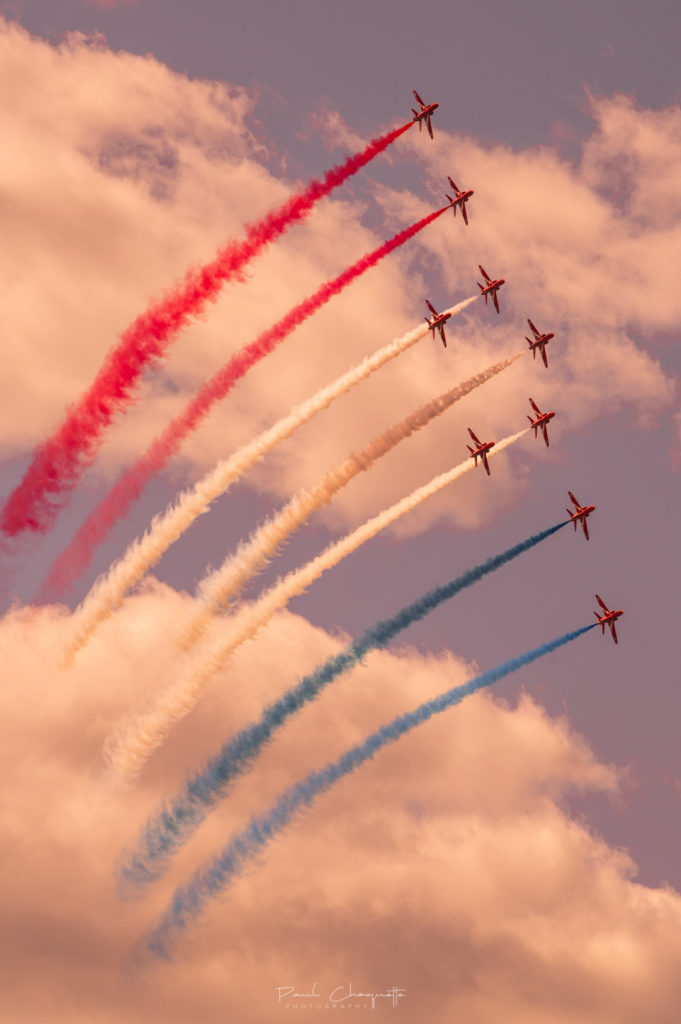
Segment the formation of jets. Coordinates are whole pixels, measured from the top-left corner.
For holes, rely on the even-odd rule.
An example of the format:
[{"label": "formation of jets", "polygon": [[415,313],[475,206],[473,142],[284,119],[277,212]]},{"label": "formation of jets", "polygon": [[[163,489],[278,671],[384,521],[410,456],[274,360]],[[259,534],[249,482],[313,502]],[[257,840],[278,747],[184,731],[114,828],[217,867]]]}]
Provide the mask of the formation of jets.
[{"label": "formation of jets", "polygon": [[[538,351],[545,367],[549,368],[546,347],[554,336],[554,332],[541,333],[529,317],[527,322],[533,337],[525,337],[534,360]],[[474,194],[474,190],[460,190],[452,178],[448,175],[448,181],[454,196],[444,193],[455,218],[459,207],[466,227],[468,223],[466,203]],[[490,297],[497,313],[500,313],[498,290],[505,282],[504,278],[493,279],[486,271],[482,265],[478,265],[484,283],[477,282],[486,305]],[[490,473],[488,454],[496,442],[490,441],[482,442],[469,426],[468,431],[475,446],[466,445],[476,467],[479,459],[489,477]],[[527,416],[536,439],[540,431],[547,447],[549,446],[548,423],[556,414],[552,411],[543,413],[531,397],[530,403],[535,416]],[[567,492],[575,509],[566,509],[576,532],[580,521],[587,542],[589,538],[587,518],[595,509],[594,505],[582,506],[571,492]],[[438,108],[438,103],[425,104],[416,90],[412,90],[420,110],[412,109],[413,121],[418,122],[420,131],[425,122],[429,135],[433,138],[431,117]],[[602,611],[595,614],[604,636],[606,624],[610,629],[614,642],[618,642],[615,621],[623,614],[622,610],[610,610],[598,595],[595,595]],[[427,298],[426,303],[432,317],[425,318],[434,339],[437,330],[445,349],[447,345],[444,327],[451,314],[440,314]]]}]

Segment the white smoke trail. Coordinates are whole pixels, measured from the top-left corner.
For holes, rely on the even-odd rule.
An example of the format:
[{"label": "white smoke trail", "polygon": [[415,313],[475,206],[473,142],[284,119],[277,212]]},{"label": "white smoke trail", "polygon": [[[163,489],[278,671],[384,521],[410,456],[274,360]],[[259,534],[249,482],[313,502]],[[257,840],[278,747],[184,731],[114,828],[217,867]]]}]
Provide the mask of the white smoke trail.
[{"label": "white smoke trail", "polygon": [[[200,651],[189,668],[149,709],[136,715],[123,730],[111,737],[104,752],[109,765],[117,774],[129,775],[139,770],[147,759],[164,740],[174,724],[183,718],[194,708],[209,685],[212,678],[223,666],[232,653],[245,641],[249,639],[295,596],[300,594],[324,573],[391,524],[442,489],[474,468],[473,459],[467,458],[465,462],[440,475],[363,524],[350,534],[326,548],[320,555],[273,585],[255,604],[241,608],[228,625],[226,635],[205,654]],[[530,431],[529,427],[496,443],[487,458],[499,453]]]},{"label": "white smoke trail", "polygon": [[291,499],[283,509],[258,529],[228,557],[220,568],[203,579],[200,585],[200,604],[198,613],[182,635],[180,643],[184,650],[190,649],[204,634],[216,611],[230,600],[273,557],[289,536],[317,510],[359,473],[366,470],[403,440],[422,428],[466,395],[499,373],[525,354],[525,349],[513,356],[495,364],[429,402],[374,439],[362,451],[352,453],[343,463],[328,472],[314,487],[301,491]]},{"label": "white smoke trail", "polygon": [[[424,324],[380,349],[298,406],[272,426],[217,466],[192,488],[184,492],[160,515],[155,517],[146,533],[132,543],[121,557],[99,578],[74,614],[68,645],[64,658],[65,665],[70,665],[77,651],[87,644],[100,624],[108,618],[130,588],[141,579],[166,551],[210,505],[218,497],[236,480],[269,452],[277,444],[291,435],[294,431],[385,364],[418,342],[430,329]],[[471,296],[445,311],[453,316],[462,311],[479,297]]]}]

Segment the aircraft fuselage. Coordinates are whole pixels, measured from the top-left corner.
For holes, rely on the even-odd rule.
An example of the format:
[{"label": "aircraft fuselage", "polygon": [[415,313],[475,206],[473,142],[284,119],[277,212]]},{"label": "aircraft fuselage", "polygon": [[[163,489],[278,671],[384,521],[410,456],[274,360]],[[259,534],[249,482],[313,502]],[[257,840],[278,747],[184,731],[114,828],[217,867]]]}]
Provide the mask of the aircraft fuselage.
[{"label": "aircraft fuselage", "polygon": [[439,107],[439,103],[434,103],[426,106],[414,116],[413,120],[418,121],[427,118],[433,114]]},{"label": "aircraft fuselage", "polygon": [[595,510],[595,506],[593,505],[587,507],[583,507],[571,515],[570,521],[577,521],[585,519]]}]

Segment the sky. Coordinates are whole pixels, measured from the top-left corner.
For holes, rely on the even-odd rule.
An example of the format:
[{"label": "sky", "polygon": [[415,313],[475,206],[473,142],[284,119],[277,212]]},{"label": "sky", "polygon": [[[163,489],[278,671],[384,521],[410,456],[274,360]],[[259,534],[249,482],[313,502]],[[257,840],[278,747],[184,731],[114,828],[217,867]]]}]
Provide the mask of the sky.
[{"label": "sky", "polygon": [[[184,326],[111,424],[68,500],[44,532],[0,536],[3,662],[3,997],[15,1021],[262,1021],[333,1014],[332,992],[401,993],[351,1003],[357,1017],[441,1021],[676,1022],[681,915],[678,722],[678,517],[681,444],[678,263],[681,244],[681,98],[676,57],[681,15],[673,3],[492,3],[464,8],[435,1],[362,4],[131,0],[16,0],[0,4],[3,373],[0,383],[0,502],[14,493],[40,444],[55,431],[135,318],[245,229],[377,136],[410,120],[414,87],[436,110],[433,141],[414,127],[287,230]],[[287,724],[139,900],[125,900],[116,885],[117,867],[147,821],[222,744],[307,673],[422,594],[565,518],[568,490],[595,507],[588,540],[568,526],[433,611],[338,680]],[[619,610],[618,646],[595,629],[415,729],[317,798],[180,934],[169,961],[155,956],[144,940],[182,884],[290,786],[419,703],[594,619],[595,593]],[[89,514],[212,373],[318,287],[444,202],[447,175],[472,190],[468,227],[447,212],[335,296],[242,378],[113,528],[69,590],[47,595],[44,581]],[[446,349],[428,334],[284,439],[210,505],[73,651],[86,609],[116,580],[106,572],[171,501],[339,375],[423,323],[426,296],[441,310],[477,294],[478,264],[504,279],[499,316],[479,299],[448,321]],[[226,613],[211,616],[206,644],[184,652],[177,642],[203,606],[200,582],[285,503],[430,399],[525,349],[522,356],[376,462],[318,508]],[[216,654],[249,618],[260,594],[351,531],[467,457],[468,428],[496,442],[528,426],[529,397],[553,412],[549,448],[528,432],[490,461],[491,475],[474,468],[368,541],[286,604],[230,655]],[[147,713],[204,673],[209,681],[156,744],[139,724]],[[546,368],[526,351],[527,318],[554,334]],[[130,734],[145,757],[127,776],[112,756]]]}]

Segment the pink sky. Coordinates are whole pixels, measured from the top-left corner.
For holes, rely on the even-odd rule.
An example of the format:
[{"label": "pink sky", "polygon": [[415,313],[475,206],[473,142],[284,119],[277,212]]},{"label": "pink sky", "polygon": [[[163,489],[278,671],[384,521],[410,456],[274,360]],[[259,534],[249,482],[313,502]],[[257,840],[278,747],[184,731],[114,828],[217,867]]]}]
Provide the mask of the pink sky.
[{"label": "pink sky", "polygon": [[[11,607],[0,621],[6,683],[3,696],[5,970],[4,999],[15,1021],[278,1020],[277,985],[326,992],[351,980],[366,991],[406,988],[402,1005],[357,1013],[414,1020],[624,1022],[676,1021],[681,917],[675,679],[679,436],[677,328],[681,301],[675,278],[681,241],[681,111],[664,61],[670,26],[653,12],[648,29],[610,21],[607,2],[581,12],[592,35],[558,37],[547,15],[511,20],[499,4],[496,38],[483,12],[469,12],[466,38],[446,37],[460,25],[437,0],[421,5],[419,27],[430,27],[429,63],[403,75],[427,50],[408,9],[358,14],[356,32],[337,20],[256,4],[251,23],[204,0],[188,30],[189,5],[5,3],[0,32],[6,208],[3,253],[2,492],[9,495],[37,445],[89,382],[125,326],[159,293],[311,177],[406,116],[413,87],[440,103],[433,142],[414,130],[288,234],[177,341],[164,364],[145,378],[138,405],[114,425],[74,501],[43,544],[4,555]],[[141,590],[129,596],[66,672],[61,667],[70,611],[30,604],[50,563],[115,478],[228,355],[369,249],[442,202],[446,174],[474,191],[468,228],[448,214],[334,300],[248,376],[206,423],[103,548],[71,605],[174,495],[322,385],[422,320],[426,295],[441,308],[474,293],[478,262],[505,279],[500,316],[478,302],[448,326],[448,349],[428,337],[282,443],[173,547]],[[472,472],[331,572],[240,651],[140,776],[122,790],[102,782],[101,748],[120,725],[174,678],[180,658],[171,639],[192,614],[194,585],[265,515],[427,399],[522,348],[528,316],[555,335],[547,369],[524,357],[350,484],[292,542],[264,579],[264,585],[465,456],[466,427],[497,440],[526,424],[529,396],[555,412],[549,450],[529,436],[494,460],[491,477]],[[142,903],[126,905],[115,897],[114,862],[150,812],[234,730],[351,636],[464,569],[561,518],[569,489],[596,506],[589,545],[566,530],[460,597],[338,683],[287,728]],[[128,969],[134,945],[188,874],[288,785],[398,713],[504,659],[590,621],[595,591],[624,611],[617,648],[594,632],[400,741],[320,800],[180,943],[175,962]],[[355,55],[354,75],[339,73],[344,40]]]}]

